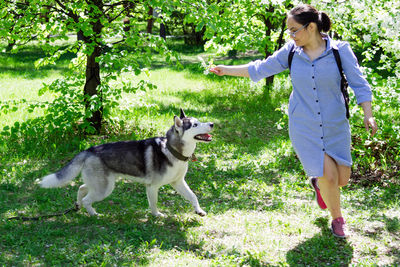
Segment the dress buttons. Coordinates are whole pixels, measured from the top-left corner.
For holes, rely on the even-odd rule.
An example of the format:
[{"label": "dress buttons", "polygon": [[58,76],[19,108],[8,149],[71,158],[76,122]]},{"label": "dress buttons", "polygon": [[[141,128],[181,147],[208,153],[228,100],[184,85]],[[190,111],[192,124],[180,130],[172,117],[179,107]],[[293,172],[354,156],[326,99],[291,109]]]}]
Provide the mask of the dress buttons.
[{"label": "dress buttons", "polygon": [[320,101],[316,100],[317,103]]},{"label": "dress buttons", "polygon": [[320,138],[323,139],[323,137]]},{"label": "dress buttons", "polygon": [[322,127],[322,124],[320,124],[320,127]]},{"label": "dress buttons", "polygon": [[325,149],[322,149],[322,151],[325,151]]},{"label": "dress buttons", "polygon": [[322,113],[318,112],[318,116],[319,115]]},{"label": "dress buttons", "polygon": [[313,88],[313,90],[316,90],[316,88]]},{"label": "dress buttons", "polygon": [[314,79],[314,76],[312,76],[312,79]]}]

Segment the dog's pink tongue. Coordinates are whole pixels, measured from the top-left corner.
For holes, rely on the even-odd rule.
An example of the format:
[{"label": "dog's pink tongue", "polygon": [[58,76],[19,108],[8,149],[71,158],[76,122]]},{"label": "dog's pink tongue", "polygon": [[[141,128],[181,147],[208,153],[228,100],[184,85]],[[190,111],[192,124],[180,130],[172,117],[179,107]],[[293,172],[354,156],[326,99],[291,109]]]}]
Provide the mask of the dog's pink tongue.
[{"label": "dog's pink tongue", "polygon": [[201,134],[200,136],[203,138],[201,139],[210,140],[212,139],[212,135],[208,134]]}]

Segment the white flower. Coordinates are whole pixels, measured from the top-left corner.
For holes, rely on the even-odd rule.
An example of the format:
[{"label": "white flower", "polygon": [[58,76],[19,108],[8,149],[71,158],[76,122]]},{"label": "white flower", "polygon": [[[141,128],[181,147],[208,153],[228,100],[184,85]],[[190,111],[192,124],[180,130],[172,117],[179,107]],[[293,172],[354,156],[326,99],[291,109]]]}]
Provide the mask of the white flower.
[{"label": "white flower", "polygon": [[367,34],[363,36],[364,41],[368,43],[372,42],[371,41],[371,36]]}]

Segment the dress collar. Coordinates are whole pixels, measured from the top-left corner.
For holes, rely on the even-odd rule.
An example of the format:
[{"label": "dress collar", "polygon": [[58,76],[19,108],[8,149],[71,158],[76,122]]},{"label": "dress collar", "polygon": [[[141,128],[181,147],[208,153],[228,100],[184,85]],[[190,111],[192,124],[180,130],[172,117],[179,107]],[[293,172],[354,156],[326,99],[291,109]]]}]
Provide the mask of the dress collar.
[{"label": "dress collar", "polygon": [[[326,46],[326,50],[321,54],[319,58],[324,56],[328,54],[330,50],[334,49],[338,49],[336,43],[330,37],[330,36],[324,33],[321,33],[323,39],[327,41]],[[308,58],[303,49],[303,47],[297,46],[296,45],[294,41],[293,42],[295,46],[294,50],[301,56]]]},{"label": "dress collar", "polygon": [[329,35],[325,34],[322,34],[322,38],[327,41],[326,52],[330,51],[332,49],[338,49],[336,42],[335,42],[331,39]]}]

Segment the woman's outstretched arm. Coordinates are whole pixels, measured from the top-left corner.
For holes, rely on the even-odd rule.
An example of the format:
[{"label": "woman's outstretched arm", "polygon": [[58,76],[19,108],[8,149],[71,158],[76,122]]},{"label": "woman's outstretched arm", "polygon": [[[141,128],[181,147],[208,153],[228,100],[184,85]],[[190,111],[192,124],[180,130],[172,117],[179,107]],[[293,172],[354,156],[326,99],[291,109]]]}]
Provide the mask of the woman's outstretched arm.
[{"label": "woman's outstretched arm", "polygon": [[212,72],[219,76],[223,76],[226,75],[231,76],[246,77],[250,77],[249,75],[248,68],[248,64],[243,64],[245,65],[233,65],[229,66],[223,65],[219,65],[215,67],[210,69],[210,72]]}]

